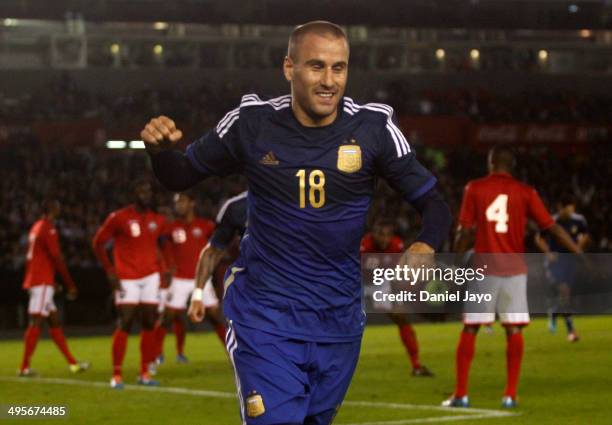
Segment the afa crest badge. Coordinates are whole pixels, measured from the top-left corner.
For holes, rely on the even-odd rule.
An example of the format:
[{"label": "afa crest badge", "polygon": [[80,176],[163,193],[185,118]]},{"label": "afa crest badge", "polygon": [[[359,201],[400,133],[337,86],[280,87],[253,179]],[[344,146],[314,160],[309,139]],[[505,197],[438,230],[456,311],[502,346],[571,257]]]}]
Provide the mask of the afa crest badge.
[{"label": "afa crest badge", "polygon": [[338,153],[338,157],[337,168],[341,171],[348,173],[352,173],[360,170],[362,166],[361,150],[360,146],[356,145],[343,145],[339,147]]},{"label": "afa crest badge", "polygon": [[265,412],[265,407],[263,401],[263,397],[255,391],[251,392],[246,400],[246,404],[247,416],[253,418],[263,415]]}]

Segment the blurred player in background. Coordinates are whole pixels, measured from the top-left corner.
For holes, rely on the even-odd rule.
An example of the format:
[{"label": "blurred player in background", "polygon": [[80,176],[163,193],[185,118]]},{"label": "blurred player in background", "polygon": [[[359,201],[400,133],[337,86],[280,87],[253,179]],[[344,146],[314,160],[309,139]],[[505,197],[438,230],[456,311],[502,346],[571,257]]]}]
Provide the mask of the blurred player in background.
[{"label": "blurred player in background", "polygon": [[53,340],[68,362],[70,372],[76,373],[89,369],[89,364],[85,362],[79,362],[74,358],[69,349],[62,329],[59,316],[53,299],[56,287],[55,278],[56,271],[60,274],[64,285],[68,289],[67,298],[73,301],[77,296],[77,288],[65,264],[59,243],[59,236],[54,224],[61,211],[61,206],[58,200],[48,200],[43,203],[43,215],[30,229],[28,239],[28,250],[26,256],[26,268],[23,288],[29,292],[29,302],[28,306],[29,324],[24,336],[24,350],[22,362],[19,371],[19,376],[27,377],[35,374],[30,367],[31,358],[35,350],[40,333],[40,327],[43,321],[47,321],[49,325],[49,332]]},{"label": "blurred player in background", "polygon": [[469,407],[468,376],[475,349],[475,339],[480,326],[494,322],[496,311],[506,332],[507,344],[507,383],[502,401],[502,407],[512,408],[517,406],[517,389],[524,347],[522,328],[530,322],[526,293],[527,270],[523,255],[525,230],[529,218],[533,219],[542,231],[546,231],[570,251],[576,253],[579,249],[563,229],[554,222],[535,189],[512,178],[515,161],[515,157],[511,147],[499,145],[491,149],[488,156],[489,176],[468,182],[465,188],[460,213],[455,250],[459,254],[464,254],[474,241],[474,254],[507,254],[489,257],[492,264],[487,264],[485,280],[480,284],[484,292],[489,293],[495,298],[488,305],[492,310],[485,312],[465,312],[464,317],[464,326],[456,352],[456,387],[452,397],[442,403],[446,407]]},{"label": "blurred player in background", "polygon": [[192,298],[188,313],[191,320],[196,323],[206,318],[211,322],[223,344],[225,344],[225,328],[222,315],[216,299],[212,281],[213,275],[220,264],[232,242],[237,237],[242,237],[246,229],[247,217],[247,192],[243,192],[225,201],[216,218],[216,227],[209,244],[202,252],[197,265],[196,278],[197,289]]},{"label": "blurred player in background", "polygon": [[329,424],[338,412],[350,383],[358,360],[365,321],[361,300],[359,248],[367,213],[372,200],[375,177],[383,177],[423,215],[423,230],[406,254],[432,254],[447,236],[450,219],[448,208],[435,188],[436,180],[418,161],[397,125],[397,120],[391,107],[379,104],[358,105],[344,95],[348,74],[349,49],[347,35],[340,26],[318,20],[298,27],[291,34],[283,67],[284,74],[291,87],[291,94],[266,101],[254,94],[243,96],[240,106],[226,115],[215,128],[189,146],[186,154],[171,147],[183,136],[173,120],[163,116],[150,120],[141,133],[157,176],[168,188],[184,189],[211,175],[225,175],[242,171],[248,178],[248,230],[242,240],[240,257],[231,267],[225,282],[224,313],[229,320],[226,342],[235,373],[242,423],[247,424]]},{"label": "blurred player in background", "polygon": [[214,223],[209,220],[195,216],[195,198],[192,192],[184,192],[174,195],[174,208],[176,219],[164,226],[162,247],[166,265],[172,273],[171,282],[166,294],[160,301],[160,306],[163,306],[162,316],[155,327],[157,364],[164,362],[163,349],[164,340],[168,327],[173,324],[176,341],[177,356],[176,361],[180,363],[189,363],[184,353],[185,339],[185,315],[188,300],[195,287],[195,271],[200,252],[206,245],[214,229]]},{"label": "blurred player in background", "polygon": [[[556,320],[558,315],[564,316],[569,342],[577,342],[579,338],[574,326],[571,310],[571,296],[578,279],[576,257],[568,255],[570,251],[553,239],[541,237],[538,233],[535,240],[537,247],[548,256],[546,262],[547,275],[554,287],[558,299],[549,311],[549,329],[552,333],[556,332]],[[570,194],[564,194],[559,202],[557,212],[553,217],[556,223],[564,229],[578,246],[581,251],[585,250],[590,240],[587,222],[584,216],[576,213],[576,202]]]},{"label": "blurred player in background", "polygon": [[[380,218],[375,221],[371,233],[366,234],[361,241],[360,250],[361,254],[372,253],[403,253],[405,249],[404,244],[400,237],[394,234],[395,223],[390,219],[386,218]],[[434,375],[428,368],[420,363],[419,356],[419,346],[415,331],[411,325],[408,314],[394,313],[387,314],[398,327],[402,342],[409,356],[412,368],[412,375],[422,377],[430,377]]]},{"label": "blurred player in background", "polygon": [[[96,255],[103,266],[115,297],[115,303],[119,316],[118,325],[113,337],[112,349],[113,371],[111,387],[119,389],[123,388],[122,365],[127,347],[128,335],[139,312],[141,320],[141,340],[140,345],[141,365],[138,383],[144,385],[158,385],[157,381],[151,379],[147,366],[155,359],[155,343],[154,328],[159,300],[160,273],[163,267],[158,242],[165,220],[163,216],[153,211],[152,206],[153,193],[150,182],[143,180],[136,180],[132,185],[134,200],[133,204],[111,213],[97,232],[93,240],[93,247]],[[113,261],[108,257],[107,248],[112,241]]]}]

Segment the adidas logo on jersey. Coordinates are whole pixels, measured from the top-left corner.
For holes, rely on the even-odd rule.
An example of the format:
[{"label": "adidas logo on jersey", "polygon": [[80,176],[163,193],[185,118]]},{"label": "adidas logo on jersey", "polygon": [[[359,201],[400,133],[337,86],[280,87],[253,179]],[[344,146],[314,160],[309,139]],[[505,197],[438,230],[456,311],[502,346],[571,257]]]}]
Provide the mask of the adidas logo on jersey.
[{"label": "adidas logo on jersey", "polygon": [[264,165],[278,165],[279,163],[274,154],[271,150],[270,152],[269,152],[265,155],[262,158],[259,162]]}]

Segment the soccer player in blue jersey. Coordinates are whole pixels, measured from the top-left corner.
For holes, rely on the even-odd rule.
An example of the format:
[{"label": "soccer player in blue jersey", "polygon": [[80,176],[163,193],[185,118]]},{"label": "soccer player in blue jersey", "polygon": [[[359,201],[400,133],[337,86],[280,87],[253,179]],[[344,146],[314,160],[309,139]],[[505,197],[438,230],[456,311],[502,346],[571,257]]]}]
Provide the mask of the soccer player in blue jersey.
[{"label": "soccer player in blue jersey", "polygon": [[[578,280],[578,268],[577,259],[563,246],[553,239],[543,237],[538,234],[535,239],[536,244],[540,250],[546,254],[547,258],[545,265],[548,277],[554,286],[558,299],[549,311],[549,329],[551,333],[556,333],[557,316],[563,316],[567,330],[567,338],[569,342],[577,342],[579,337],[575,329],[571,312],[571,294]],[[563,194],[560,199],[557,212],[553,217],[556,223],[563,228],[582,251],[586,249],[590,240],[587,222],[583,215],[576,213],[576,202],[570,194]]]},{"label": "soccer player in blue jersey", "polygon": [[365,320],[361,299],[359,247],[377,177],[384,178],[423,215],[423,231],[406,252],[430,254],[447,238],[451,220],[448,208],[436,188],[436,179],[418,161],[398,126],[392,107],[381,104],[359,105],[344,94],[348,73],[349,47],[346,33],[338,26],[329,22],[315,21],[297,27],[290,36],[288,50],[283,65],[284,74],[291,87],[291,94],[266,101],[254,94],[244,96],[239,107],[227,113],[215,128],[191,144],[185,153],[172,148],[183,135],[171,118],[162,116],[151,120],[141,133],[158,179],[171,190],[183,190],[212,175],[245,174],[248,181],[248,227],[242,241],[240,257],[230,268],[225,281],[224,311],[228,320],[227,349],[234,366],[242,423],[252,425],[319,425],[331,423],[343,400],[357,363]]}]

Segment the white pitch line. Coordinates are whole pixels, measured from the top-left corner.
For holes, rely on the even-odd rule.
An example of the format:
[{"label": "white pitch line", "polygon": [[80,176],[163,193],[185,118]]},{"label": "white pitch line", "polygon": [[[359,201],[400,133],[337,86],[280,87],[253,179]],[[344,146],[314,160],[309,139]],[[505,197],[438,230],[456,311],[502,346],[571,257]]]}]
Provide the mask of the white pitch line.
[{"label": "white pitch line", "polygon": [[[216,398],[235,398],[237,394],[233,393],[207,390],[200,390],[176,387],[160,387],[126,384],[125,383],[124,390],[146,391],[159,392],[197,396]],[[51,378],[31,378],[9,377],[0,377],[0,381],[26,383],[39,383],[82,386],[105,388],[111,389],[108,382],[102,382],[90,381],[73,379]]]},{"label": "white pitch line", "polygon": [[[369,401],[345,401],[342,405],[350,405],[368,407],[383,407],[391,409],[429,410],[448,412],[451,408],[435,405],[426,405],[403,403],[372,402]],[[513,416],[517,414],[510,412],[501,410],[473,408],[460,408],[460,412],[467,412],[487,414],[493,414],[501,416]]]},{"label": "white pitch line", "polygon": [[346,424],[337,424],[340,425],[402,425],[415,424],[430,423],[452,421],[474,420],[479,419],[489,419],[503,417],[517,416],[519,414],[506,412],[504,415],[492,414],[462,415],[444,416],[420,418],[412,419],[377,422],[358,423]]},{"label": "white pitch line", "polygon": [[[461,408],[461,413],[474,413],[467,415],[457,415],[386,421],[346,424],[338,425],[402,425],[439,422],[469,420],[517,416],[518,413],[489,409]],[[153,387],[138,385],[126,384],[124,390],[157,392],[216,398],[236,398],[236,393],[175,387]],[[40,383],[105,388],[109,389],[109,384],[105,382],[58,378],[29,378],[0,376],[0,381],[19,383]],[[442,406],[362,401],[354,401],[348,400],[343,402],[343,406],[352,406],[371,407],[398,410],[420,410],[443,411],[448,412],[450,408]]]}]

